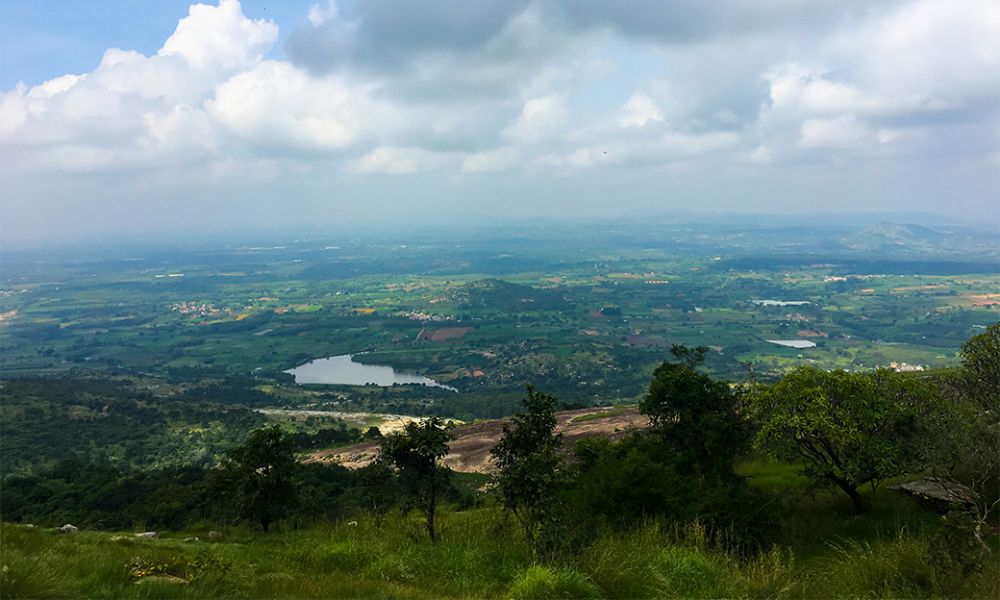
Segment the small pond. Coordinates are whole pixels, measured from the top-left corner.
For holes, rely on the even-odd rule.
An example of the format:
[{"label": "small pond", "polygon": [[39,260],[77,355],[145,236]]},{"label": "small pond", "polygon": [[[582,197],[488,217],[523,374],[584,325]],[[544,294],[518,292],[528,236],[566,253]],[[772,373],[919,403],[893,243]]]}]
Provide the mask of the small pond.
[{"label": "small pond", "polygon": [[375,385],[388,387],[394,384],[421,384],[433,387],[438,387],[458,392],[455,388],[442,384],[424,376],[397,371],[389,366],[363,364],[353,361],[352,355],[340,355],[311,361],[295,368],[285,371],[295,376],[296,383],[303,384]]}]

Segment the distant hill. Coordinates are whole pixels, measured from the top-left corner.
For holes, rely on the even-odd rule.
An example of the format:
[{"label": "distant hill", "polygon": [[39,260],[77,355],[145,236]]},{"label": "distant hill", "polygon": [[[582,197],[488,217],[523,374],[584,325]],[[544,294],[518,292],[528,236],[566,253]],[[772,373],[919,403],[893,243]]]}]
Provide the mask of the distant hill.
[{"label": "distant hill", "polygon": [[468,282],[452,294],[451,301],[458,307],[481,309],[486,308],[506,312],[514,312],[552,310],[558,310],[565,308],[567,304],[561,292],[557,290],[540,288],[508,282],[500,279],[487,278]]},{"label": "distant hill", "polygon": [[949,234],[940,232],[923,226],[911,224],[900,224],[883,221],[854,234],[846,236],[842,239],[842,243],[849,248],[856,250],[877,251],[891,249],[895,250],[904,249],[912,251],[932,251],[939,248],[949,238]]},{"label": "distant hill", "polygon": [[971,230],[967,228],[956,228],[945,226],[933,228],[912,224],[903,224],[883,221],[855,233],[842,236],[839,241],[843,248],[854,252],[875,253],[882,253],[882,258],[901,255],[931,259],[938,257],[976,256],[984,262],[1000,256],[1000,235]]}]

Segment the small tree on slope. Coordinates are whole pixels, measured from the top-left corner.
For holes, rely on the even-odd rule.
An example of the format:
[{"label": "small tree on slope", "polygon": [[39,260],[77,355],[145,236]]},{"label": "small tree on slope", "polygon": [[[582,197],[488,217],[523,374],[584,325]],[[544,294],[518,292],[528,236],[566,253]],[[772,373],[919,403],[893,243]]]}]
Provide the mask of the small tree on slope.
[{"label": "small tree on slope", "polygon": [[223,477],[234,493],[238,513],[243,518],[257,521],[265,533],[269,531],[271,524],[287,515],[296,501],[296,486],[294,482],[296,463],[292,443],[277,425],[255,430],[243,444],[229,451],[223,470]]},{"label": "small tree on slope", "polygon": [[554,433],[556,422],[554,411],[558,400],[553,396],[537,392],[529,386],[523,402],[526,412],[515,415],[509,424],[504,425],[502,439],[490,450],[498,470],[493,479],[494,488],[502,506],[513,513],[521,525],[530,544],[536,553],[542,552],[547,545],[544,534],[547,526],[552,524],[557,517],[556,498],[560,481],[558,450],[561,444],[561,435]]},{"label": "small tree on slope", "polygon": [[406,496],[409,506],[419,508],[425,517],[427,531],[432,542],[436,541],[435,519],[438,497],[446,488],[449,477],[449,471],[437,463],[448,453],[450,434],[444,422],[439,417],[431,417],[419,423],[411,422],[406,425],[403,431],[382,438],[380,449],[379,461],[397,470],[401,488]]},{"label": "small tree on slope", "polygon": [[738,399],[727,383],[715,380],[695,369],[703,360],[707,347],[692,348],[675,344],[671,351],[679,362],[665,362],[655,369],[648,392],[639,406],[641,412],[649,417],[652,430],[674,457],[677,468],[683,473],[695,473],[708,479],[717,480],[731,477],[736,457],[747,448],[750,438],[748,425],[737,411]]}]

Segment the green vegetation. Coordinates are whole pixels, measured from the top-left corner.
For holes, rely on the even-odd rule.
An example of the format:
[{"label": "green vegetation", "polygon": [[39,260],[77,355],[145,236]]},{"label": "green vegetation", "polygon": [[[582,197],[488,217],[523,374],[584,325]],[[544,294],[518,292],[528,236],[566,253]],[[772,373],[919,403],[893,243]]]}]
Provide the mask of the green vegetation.
[{"label": "green vegetation", "polygon": [[82,461],[102,463],[119,469],[209,466],[221,461],[227,450],[242,442],[250,432],[269,423],[278,423],[285,431],[294,432],[292,442],[299,451],[349,444],[360,440],[364,418],[347,420],[317,413],[303,416],[267,415],[247,407],[261,397],[272,398],[257,389],[257,381],[235,378],[216,383],[173,385],[156,379],[136,377],[110,377],[95,372],[66,374],[58,377],[14,379],[0,383],[1,474],[28,473],[72,457]]},{"label": "green vegetation", "polygon": [[[632,225],[610,232],[585,227],[544,230],[477,232],[438,239],[299,240],[276,247],[197,248],[166,251],[137,247],[131,260],[112,260],[100,254],[6,256],[0,290],[0,371],[4,380],[83,368],[182,386],[237,377],[257,379],[259,397],[226,398],[231,404],[307,407],[336,403],[336,409],[474,419],[503,417],[517,411],[523,386],[530,383],[570,403],[589,405],[639,401],[650,375],[674,343],[710,346],[703,367],[715,377],[742,380],[749,362],[760,380],[772,381],[801,364],[865,371],[892,363],[930,368],[955,366],[962,342],[999,318],[1000,275],[987,250],[995,246],[991,238],[971,235],[943,246],[886,249],[877,260],[856,247],[853,230],[652,225]],[[315,358],[342,354],[424,375],[459,389],[461,393],[421,387],[293,386],[284,371]],[[815,342],[815,348],[787,348],[768,343],[769,339],[801,339]],[[226,390],[203,390],[220,401]]]},{"label": "green vegetation", "polygon": [[[274,532],[266,536],[236,528],[220,528],[223,538],[209,541],[206,528],[161,535],[159,540],[137,540],[129,533],[84,531],[70,536],[3,523],[0,533],[4,550],[0,589],[5,597],[78,597],[99,598],[170,597],[398,597],[402,598],[545,597],[575,596],[616,598],[665,597],[844,598],[863,597],[995,597],[1000,587],[996,569],[987,568],[971,576],[956,576],[933,555],[940,543],[941,521],[908,500],[887,494],[861,522],[851,519],[849,504],[827,494],[811,498],[799,487],[795,502],[778,524],[788,544],[749,557],[725,551],[697,526],[678,527],[655,520],[623,530],[603,530],[584,546],[550,564],[537,564],[522,535],[494,509],[444,510],[439,517],[440,539],[435,545],[428,542],[421,517],[391,514],[379,525],[367,518]],[[201,542],[183,542],[197,535]]]},{"label": "green vegetation", "polygon": [[230,451],[220,470],[220,475],[211,485],[219,494],[231,494],[240,518],[257,521],[265,533],[269,532],[271,523],[286,517],[297,500],[295,483],[293,479],[296,468],[293,442],[276,426],[255,430],[244,444]]},{"label": "green vegetation", "polygon": [[540,393],[529,387],[524,400],[525,412],[513,416],[509,424],[504,424],[501,439],[490,451],[497,470],[493,480],[493,486],[502,507],[512,513],[518,520],[532,549],[537,553],[552,549],[558,530],[552,526],[559,521],[558,513],[562,508],[556,500],[562,484],[558,451],[561,445],[561,435],[553,433],[556,425],[555,410],[558,400],[553,396]]},{"label": "green vegetation", "polygon": [[919,438],[916,423],[919,406],[939,404],[933,388],[885,371],[877,371],[873,374],[854,374],[841,371],[827,372],[811,367],[800,367],[754,399],[754,409],[761,424],[756,444],[790,460],[801,460],[806,466],[804,473],[815,482],[835,485],[850,497],[858,514],[868,511],[869,501],[858,491],[861,486],[870,486],[873,491],[887,479],[914,471],[917,453],[912,450]]},{"label": "green vegetation", "polygon": [[449,482],[449,472],[438,463],[448,452],[448,428],[445,423],[436,417],[431,417],[423,421],[407,423],[403,431],[382,438],[380,445],[379,461],[395,470],[406,500],[405,508],[418,508],[425,517],[426,528],[431,542],[436,541],[435,519],[440,495],[445,491]]},{"label": "green vegetation", "polygon": [[[1000,597],[998,397],[1000,274],[962,251],[896,248],[874,262],[847,233],[819,241],[787,232],[635,227],[609,234],[570,229],[537,240],[392,243],[355,240],[332,246],[305,240],[283,248],[238,248],[216,253],[168,252],[123,262],[52,259],[44,272],[15,259],[0,288],[0,546],[0,597],[480,597],[519,598],[760,597]],[[334,353],[430,376],[459,390],[411,385],[296,385],[284,369]],[[495,474],[454,473],[441,465],[454,443],[446,419],[508,416],[493,450]],[[557,407],[637,404],[650,425],[568,443],[557,431]],[[361,440],[378,441],[376,461],[355,470],[324,462]],[[759,253],[777,240],[797,240],[794,252]],[[926,490],[911,497],[892,488],[915,478]],[[814,340],[815,348],[786,348],[768,340]]]}]

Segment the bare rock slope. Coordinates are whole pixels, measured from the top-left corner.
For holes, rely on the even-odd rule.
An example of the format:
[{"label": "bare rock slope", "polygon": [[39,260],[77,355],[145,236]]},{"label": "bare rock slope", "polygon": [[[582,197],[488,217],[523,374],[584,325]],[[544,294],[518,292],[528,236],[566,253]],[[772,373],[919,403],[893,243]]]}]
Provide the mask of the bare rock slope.
[{"label": "bare rock slope", "polygon": [[[635,406],[580,409],[556,413],[556,432],[563,434],[563,448],[571,448],[577,440],[592,437],[604,437],[616,439],[624,435],[629,430],[646,427],[648,423],[647,418],[639,413]],[[453,438],[450,444],[450,452],[443,461],[444,465],[458,472],[490,473],[493,469],[489,450],[499,439],[506,419],[481,421],[457,427],[453,432]],[[337,449],[319,451],[310,455],[307,460],[311,462],[337,463],[349,468],[359,468],[370,464],[378,454],[378,442],[367,442]]]}]

